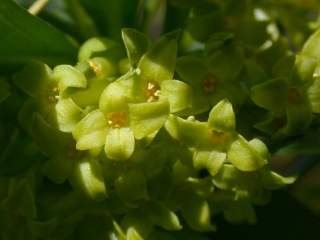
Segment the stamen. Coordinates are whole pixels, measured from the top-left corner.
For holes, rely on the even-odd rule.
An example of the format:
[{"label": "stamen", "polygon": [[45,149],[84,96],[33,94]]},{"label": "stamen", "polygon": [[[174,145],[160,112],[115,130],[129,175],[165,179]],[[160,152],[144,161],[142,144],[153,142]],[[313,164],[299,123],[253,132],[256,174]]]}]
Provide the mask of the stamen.
[{"label": "stamen", "polygon": [[102,72],[102,69],[101,64],[100,64],[96,61],[92,60],[88,60],[88,63],[98,77],[99,74],[100,76]]},{"label": "stamen", "polygon": [[211,135],[211,142],[215,145],[220,145],[225,143],[230,140],[230,133],[227,132],[223,132],[212,130]]},{"label": "stamen", "polygon": [[160,88],[158,84],[153,82],[148,82],[145,95],[146,95],[147,99],[147,102],[151,102],[156,101],[159,99],[160,95],[161,91],[160,93]]},{"label": "stamen", "polygon": [[51,104],[56,104],[60,98],[59,93],[59,88],[57,86],[53,86],[51,89],[50,87],[47,93],[47,99],[50,105]]}]

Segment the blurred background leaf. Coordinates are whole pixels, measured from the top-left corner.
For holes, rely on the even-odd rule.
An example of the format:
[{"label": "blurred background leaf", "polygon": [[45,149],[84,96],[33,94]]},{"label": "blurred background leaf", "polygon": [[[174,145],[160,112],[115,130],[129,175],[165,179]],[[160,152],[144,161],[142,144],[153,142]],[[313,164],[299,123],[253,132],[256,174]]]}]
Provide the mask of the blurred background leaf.
[{"label": "blurred background leaf", "polygon": [[0,70],[5,69],[9,65],[22,63],[31,59],[36,59],[41,60],[51,65],[73,62],[76,56],[77,50],[76,44],[64,34],[46,22],[38,18],[31,15],[25,10],[11,0],[1,0],[0,9],[0,27],[1,31],[0,40]]}]

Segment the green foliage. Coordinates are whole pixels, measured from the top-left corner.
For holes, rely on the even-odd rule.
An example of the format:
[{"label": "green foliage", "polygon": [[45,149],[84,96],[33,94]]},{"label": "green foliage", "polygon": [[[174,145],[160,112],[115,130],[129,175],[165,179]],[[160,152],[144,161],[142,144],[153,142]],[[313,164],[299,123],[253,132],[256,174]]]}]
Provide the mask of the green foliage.
[{"label": "green foliage", "polygon": [[0,50],[1,54],[0,61],[2,68],[1,70],[6,70],[2,67],[12,64],[19,64],[24,63],[32,59],[40,60],[46,62],[47,64],[54,65],[64,63],[70,63],[74,61],[77,48],[76,44],[67,37],[64,34],[47,23],[37,18],[31,16],[15,3],[10,0],[5,0],[1,2],[0,13],[0,19],[1,39]]}]

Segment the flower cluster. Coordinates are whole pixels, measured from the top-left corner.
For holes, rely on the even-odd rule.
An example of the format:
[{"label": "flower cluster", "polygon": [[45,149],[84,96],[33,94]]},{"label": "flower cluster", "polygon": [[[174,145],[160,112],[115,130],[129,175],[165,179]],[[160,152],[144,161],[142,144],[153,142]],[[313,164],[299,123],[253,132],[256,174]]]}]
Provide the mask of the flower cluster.
[{"label": "flower cluster", "polygon": [[[34,61],[29,63],[12,78],[17,87],[29,95],[19,114],[19,123],[34,141],[37,147],[46,158],[38,163],[25,176],[1,183],[1,189],[8,189],[8,193],[1,202],[0,211],[14,211],[14,217],[0,221],[14,221],[14,225],[22,225],[26,232],[30,231],[33,236],[49,239],[69,239],[75,229],[92,225],[94,232],[85,232],[82,234],[99,239],[104,234],[112,239],[167,239],[169,233],[158,230],[182,232],[190,229],[201,232],[216,230],[212,216],[222,213],[227,221],[255,223],[256,219],[253,205],[265,204],[270,198],[270,191],[293,182],[295,178],[285,178],[270,170],[269,166],[270,154],[265,144],[258,138],[248,139],[237,131],[234,106],[240,106],[250,97],[238,80],[245,58],[243,50],[233,39],[233,35],[222,33],[214,36],[208,41],[204,58],[191,54],[177,58],[179,32],[168,33],[152,44],[144,34],[133,29],[123,29],[122,36],[125,49],[109,39],[93,38],[84,43],[79,51],[78,62],[75,66],[59,65],[51,69],[43,63]],[[258,105],[278,113],[286,108],[277,102],[292,104],[300,104],[300,95],[285,79],[279,78],[252,86],[252,100]],[[44,187],[46,181],[64,187],[53,193]],[[267,98],[269,91],[279,97]],[[277,92],[287,90],[287,95]],[[1,99],[7,98],[6,94],[1,94]],[[282,101],[285,96],[289,101]]]}]

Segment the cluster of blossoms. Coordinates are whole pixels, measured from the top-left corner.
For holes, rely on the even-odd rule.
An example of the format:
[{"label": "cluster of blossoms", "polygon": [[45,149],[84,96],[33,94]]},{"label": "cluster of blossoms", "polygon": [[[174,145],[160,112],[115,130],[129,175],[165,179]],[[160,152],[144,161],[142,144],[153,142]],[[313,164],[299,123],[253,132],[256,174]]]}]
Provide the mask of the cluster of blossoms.
[{"label": "cluster of blossoms", "polygon": [[[38,239],[70,239],[73,233],[86,226],[82,232],[83,238],[99,239],[104,236],[114,239],[136,240],[141,239],[170,239],[169,230],[191,235],[188,229],[200,232],[215,231],[214,216],[221,213],[227,221],[255,223],[256,219],[253,206],[267,203],[270,198],[270,191],[293,182],[295,178],[285,178],[270,170],[269,164],[270,154],[266,146],[259,138],[247,139],[237,131],[236,118],[233,106],[239,106],[251,98],[257,105],[270,110],[271,119],[258,125],[263,129],[275,119],[287,114],[288,122],[275,132],[269,131],[277,137],[293,134],[306,127],[306,121],[297,119],[295,112],[300,111],[306,98],[301,89],[296,87],[299,82],[295,74],[289,79],[281,77],[255,84],[249,96],[238,78],[243,67],[240,63],[245,57],[243,51],[232,39],[232,35],[223,33],[213,36],[207,44],[205,56],[188,55],[177,58],[179,32],[169,32],[152,45],[144,34],[132,29],[123,29],[122,36],[125,48],[108,39],[93,38],[84,43],[79,51],[78,62],[75,66],[59,65],[51,69],[42,62],[31,62],[13,77],[14,84],[29,96],[18,116],[19,123],[35,142],[37,147],[46,157],[24,176],[1,182],[5,193],[0,205],[0,212],[15,211],[8,218],[1,218],[0,222],[12,222],[12,226],[23,225],[25,229],[18,234],[31,234]],[[316,95],[315,85],[317,80],[311,86],[311,96]],[[310,108],[317,111],[319,105],[315,104]],[[44,187],[48,184],[53,185],[50,191]],[[53,191],[55,186],[63,186]]]}]

